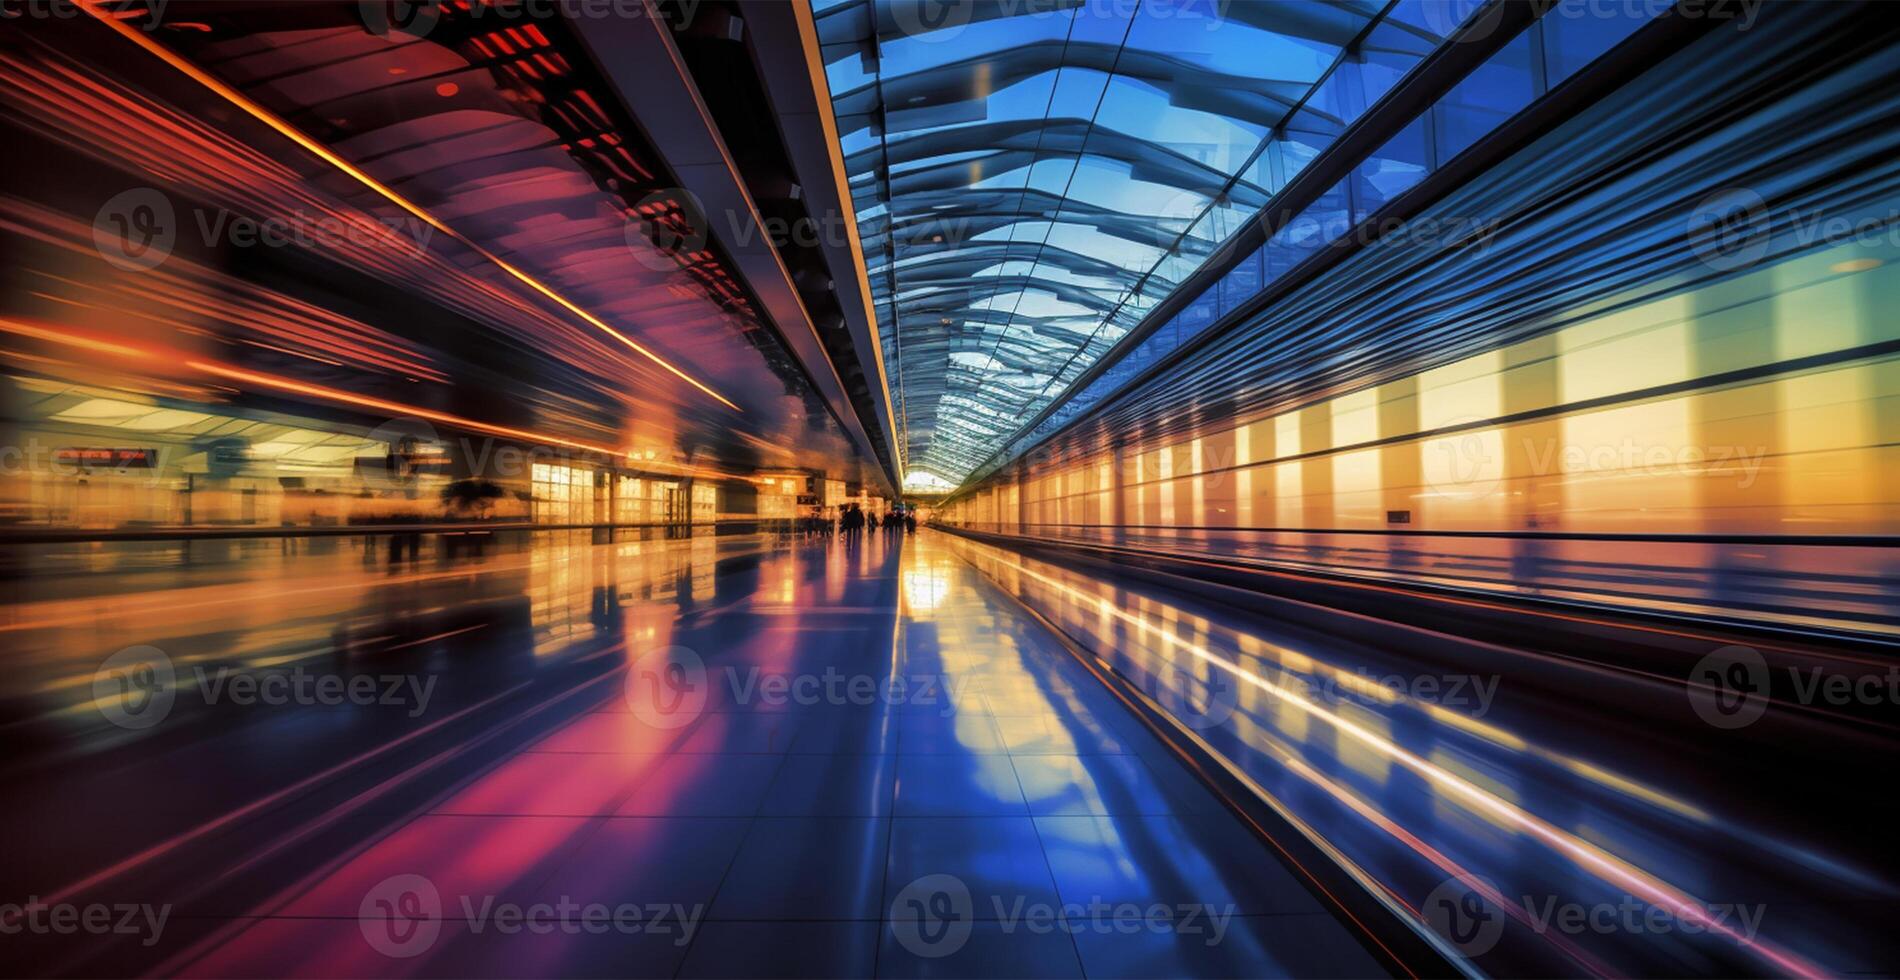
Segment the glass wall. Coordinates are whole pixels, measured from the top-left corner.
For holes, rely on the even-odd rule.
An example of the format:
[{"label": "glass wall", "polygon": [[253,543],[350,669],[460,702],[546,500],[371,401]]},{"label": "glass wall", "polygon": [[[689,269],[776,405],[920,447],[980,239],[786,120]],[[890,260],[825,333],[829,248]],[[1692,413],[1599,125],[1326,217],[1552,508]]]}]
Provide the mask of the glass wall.
[{"label": "glass wall", "polygon": [[[1111,457],[1037,467],[1025,481],[1023,519],[1033,531],[1096,525],[1182,529],[1508,531],[1829,534],[1894,533],[1900,523],[1900,358],[1862,352],[1896,335],[1887,311],[1900,302],[1900,262],[1879,258],[1865,245],[1849,244],[1781,262],[1714,286],[1650,301],[1437,368],[1249,422],[1170,440],[1133,442],[1121,448],[1121,515],[1110,496],[1116,480]],[[970,494],[942,508],[948,522],[1002,528],[1014,520],[1004,482],[1002,509],[988,493]]]},{"label": "glass wall", "polygon": [[[1109,355],[1119,358],[1031,430],[1021,434],[977,471],[978,476],[1025,452],[1254,299],[1265,288],[1482,138],[1648,22],[1647,8],[1608,5],[1585,16],[1561,4],[1492,57],[1297,216],[1174,317],[1126,352]],[[1390,23],[1377,28],[1363,60],[1343,62],[1322,89],[1321,103],[1302,109],[1283,138],[1266,144],[1264,157],[1289,180],[1364,111],[1363,101],[1343,93],[1362,90],[1375,102],[1418,58],[1400,43],[1403,32]],[[1389,20],[1431,22],[1431,5],[1407,2],[1395,8]],[[1062,395],[1067,384],[1057,384],[1051,397]]]},{"label": "glass wall", "polygon": [[595,471],[579,467],[554,464],[534,463],[531,470],[533,505],[533,518],[536,523],[561,524],[592,523],[595,497]]}]

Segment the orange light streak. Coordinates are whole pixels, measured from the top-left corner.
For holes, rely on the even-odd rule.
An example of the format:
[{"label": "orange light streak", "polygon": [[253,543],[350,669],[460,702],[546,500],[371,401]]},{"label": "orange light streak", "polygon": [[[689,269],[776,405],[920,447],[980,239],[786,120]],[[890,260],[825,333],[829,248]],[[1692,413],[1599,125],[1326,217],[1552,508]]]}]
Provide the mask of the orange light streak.
[{"label": "orange light streak", "polygon": [[144,359],[152,356],[150,352],[126,345],[95,339],[77,334],[65,333],[10,320],[0,320],[0,331],[118,356]]},{"label": "orange light streak", "polygon": [[700,381],[526,273],[449,227],[429,212],[350,163],[260,105],[133,27],[99,8],[99,0],[84,0],[81,8],[120,35],[297,144],[301,148],[358,181],[362,185],[471,250],[512,277],[579,318],[734,411],[743,412],[740,407]]},{"label": "orange light streak", "polygon": [[214,362],[193,360],[185,362],[185,367],[231,380],[398,415],[406,415],[524,441],[550,444],[617,457],[623,456],[624,452],[610,447],[489,423],[428,409],[272,375],[258,373]]}]

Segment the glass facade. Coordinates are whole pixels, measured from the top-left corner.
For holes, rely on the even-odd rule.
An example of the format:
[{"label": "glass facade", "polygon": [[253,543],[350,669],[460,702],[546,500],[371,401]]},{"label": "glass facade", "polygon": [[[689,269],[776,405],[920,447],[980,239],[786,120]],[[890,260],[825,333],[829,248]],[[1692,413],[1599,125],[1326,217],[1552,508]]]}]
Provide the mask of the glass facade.
[{"label": "glass facade", "polygon": [[563,465],[535,463],[531,469],[534,519],[538,523],[572,524],[592,523],[596,474],[591,470]]},{"label": "glass facade", "polygon": [[[1604,16],[1576,16],[1576,10],[1559,5],[1474,71],[1279,231],[1256,254],[1241,261],[1202,296],[1119,358],[1040,422],[979,464],[978,476],[1019,455],[1080,416],[1247,301],[1326,244],[1341,237],[1387,203],[1462,152],[1647,22],[1646,10],[1607,11]],[[1367,55],[1364,60],[1344,64],[1340,68],[1382,94],[1397,79],[1399,67],[1418,55]],[[1290,174],[1304,166],[1338,131],[1314,123],[1308,132],[1274,144]],[[1399,3],[1372,33],[1373,40],[1394,37],[1393,31],[1413,17],[1426,24],[1443,20],[1443,11],[1417,3]],[[1304,109],[1297,120],[1313,119]]]},{"label": "glass facade", "polygon": [[[1646,20],[1646,11],[1582,17],[1558,7],[1464,80],[1202,296],[1130,351],[1116,349],[1147,315],[1477,7],[1461,0],[1404,0],[1388,4],[1166,2],[944,7],[924,3],[814,0],[815,14],[897,407],[907,468],[916,480],[958,484],[1025,450],[1157,362],[1621,40]],[[1080,391],[1070,391],[1085,372],[1115,351],[1116,364]],[[1068,402],[1029,433],[1022,426],[1066,396]]]},{"label": "glass facade", "polygon": [[[982,5],[814,0],[816,21],[893,388],[908,472],[956,485],[1103,357],[1299,170],[1442,39],[1457,20],[1436,9],[1457,3],[1177,2]],[[1217,296],[1196,317],[1217,313]]]}]

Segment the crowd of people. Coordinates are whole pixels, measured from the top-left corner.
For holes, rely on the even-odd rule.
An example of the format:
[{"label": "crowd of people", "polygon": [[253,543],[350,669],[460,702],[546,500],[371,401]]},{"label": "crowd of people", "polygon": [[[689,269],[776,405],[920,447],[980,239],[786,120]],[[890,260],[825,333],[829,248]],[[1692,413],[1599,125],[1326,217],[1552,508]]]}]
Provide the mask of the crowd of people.
[{"label": "crowd of people", "polygon": [[914,534],[919,526],[914,508],[894,507],[881,514],[870,513],[854,503],[842,506],[835,518],[828,515],[813,516],[802,519],[803,528],[807,534],[834,535],[853,537],[860,534],[875,535],[881,529],[890,534]]}]

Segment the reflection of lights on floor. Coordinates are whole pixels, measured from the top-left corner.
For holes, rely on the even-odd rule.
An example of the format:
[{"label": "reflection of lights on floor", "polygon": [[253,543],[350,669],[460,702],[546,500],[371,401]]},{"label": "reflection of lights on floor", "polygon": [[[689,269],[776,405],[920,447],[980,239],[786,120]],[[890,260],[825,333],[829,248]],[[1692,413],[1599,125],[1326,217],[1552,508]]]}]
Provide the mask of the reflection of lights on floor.
[{"label": "reflection of lights on floor", "polygon": [[910,609],[917,611],[935,610],[941,605],[949,589],[949,574],[947,569],[936,563],[919,568],[904,570],[901,580],[905,599]]},{"label": "reflection of lights on floor", "polygon": [[1787,973],[1805,976],[1822,976],[1820,969],[1793,953],[1740,930],[1710,914],[1707,905],[1646,870],[1633,865],[1592,842],[1569,833],[1462,776],[1403,747],[1365,723],[1306,698],[1299,690],[1278,684],[1223,657],[1204,646],[1182,638],[1108,602],[1009,559],[998,549],[977,545],[977,549],[997,563],[1064,596],[1086,609],[1091,604],[1147,635],[1152,636],[1291,708],[1331,727],[1338,734],[1420,776],[1467,811],[1503,828],[1526,834],[1594,876],[1707,931],[1719,933],[1768,960]]}]

